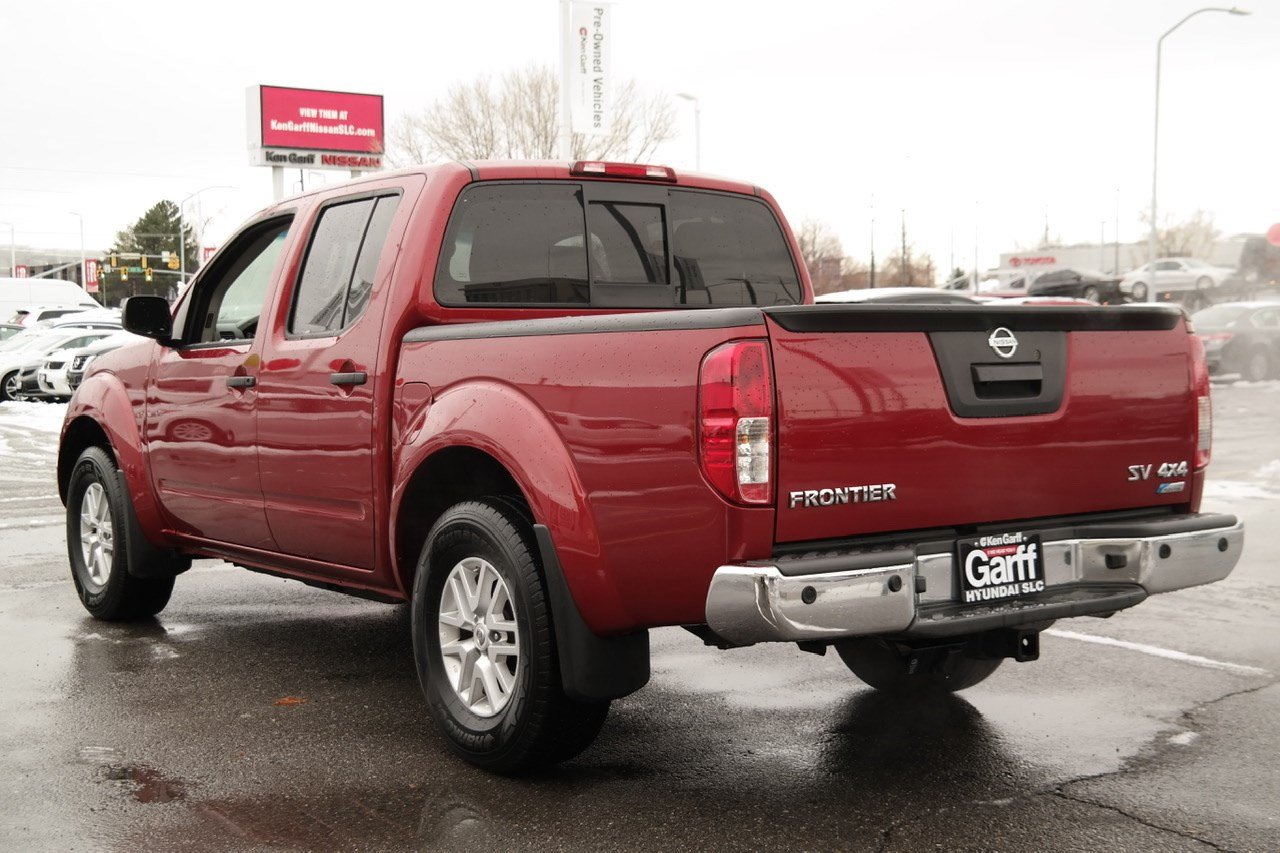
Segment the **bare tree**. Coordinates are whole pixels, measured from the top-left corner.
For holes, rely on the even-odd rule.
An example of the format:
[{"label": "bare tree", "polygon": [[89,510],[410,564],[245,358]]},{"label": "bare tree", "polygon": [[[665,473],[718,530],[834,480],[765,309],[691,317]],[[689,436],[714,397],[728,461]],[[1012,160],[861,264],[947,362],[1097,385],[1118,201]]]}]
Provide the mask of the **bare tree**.
[{"label": "bare tree", "polygon": [[796,233],[796,238],[800,248],[802,258],[807,268],[816,294],[832,292],[842,289],[842,275],[845,259],[842,245],[839,239],[824,222],[810,218],[803,221]]},{"label": "bare tree", "polygon": [[[1207,257],[1220,233],[1215,227],[1213,215],[1201,209],[1197,210],[1184,220],[1176,220],[1174,214],[1166,214],[1162,217],[1163,223],[1156,228],[1157,257]],[[1140,213],[1139,217],[1148,230],[1151,223],[1150,210],[1146,209]]]},{"label": "bare tree", "polygon": [[[443,97],[419,111],[406,113],[390,130],[388,159],[397,166],[442,159],[551,159],[557,156],[559,82],[549,68],[534,65],[506,73],[496,80],[486,77],[452,86]],[[674,110],[667,96],[642,94],[631,80],[615,88],[612,132],[606,136],[572,135],[572,159],[606,159],[645,160],[660,144],[674,137]]]},{"label": "bare tree", "polygon": [[937,271],[933,259],[927,253],[919,254],[913,252],[912,247],[908,244],[905,264],[901,249],[897,249],[886,259],[879,277],[881,281],[890,283],[897,286],[911,286],[930,287],[934,284]]}]

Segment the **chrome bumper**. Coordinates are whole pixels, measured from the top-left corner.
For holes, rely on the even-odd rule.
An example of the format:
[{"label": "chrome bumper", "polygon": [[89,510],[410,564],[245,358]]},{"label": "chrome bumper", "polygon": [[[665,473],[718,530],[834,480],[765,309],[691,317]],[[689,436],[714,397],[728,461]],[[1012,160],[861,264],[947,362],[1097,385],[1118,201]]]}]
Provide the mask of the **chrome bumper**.
[{"label": "chrome bumper", "polygon": [[[713,576],[706,602],[706,622],[717,635],[736,645],[761,642],[822,640],[886,634],[923,637],[949,636],[1083,615],[1109,613],[1138,603],[1150,595],[1213,582],[1225,578],[1235,567],[1243,547],[1243,524],[1228,516],[1204,516],[1206,522],[1230,522],[1184,532],[1051,539],[1043,541],[1046,590],[1031,597],[995,603],[961,605],[952,552],[919,553],[912,547],[867,551],[828,552],[757,563],[721,566]],[[1150,522],[1152,530],[1168,529],[1167,522]],[[1143,524],[1122,525],[1129,534]],[[1105,530],[1108,525],[1094,525],[1093,531]]]}]

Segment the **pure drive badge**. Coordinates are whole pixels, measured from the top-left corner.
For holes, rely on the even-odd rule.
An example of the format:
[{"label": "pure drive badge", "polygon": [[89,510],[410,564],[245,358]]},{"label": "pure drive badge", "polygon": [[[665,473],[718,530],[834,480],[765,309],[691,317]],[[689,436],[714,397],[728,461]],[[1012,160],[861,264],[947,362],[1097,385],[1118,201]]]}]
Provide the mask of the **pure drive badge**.
[{"label": "pure drive badge", "polygon": [[957,560],[960,576],[961,599],[963,603],[995,602],[1040,592],[1045,589],[1043,551],[1039,535],[1010,532],[957,541]]}]

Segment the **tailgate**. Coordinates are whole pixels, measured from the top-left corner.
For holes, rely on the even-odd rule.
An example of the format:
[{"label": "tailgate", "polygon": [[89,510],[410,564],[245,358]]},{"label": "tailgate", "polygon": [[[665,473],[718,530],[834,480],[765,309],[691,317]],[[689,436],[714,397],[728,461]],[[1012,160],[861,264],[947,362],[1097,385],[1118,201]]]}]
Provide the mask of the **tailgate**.
[{"label": "tailgate", "polygon": [[792,542],[1187,503],[1193,491],[1190,472],[1196,441],[1196,405],[1192,391],[1189,335],[1178,309],[1160,307],[1128,308],[826,305],[766,309],[778,400],[777,542]]}]

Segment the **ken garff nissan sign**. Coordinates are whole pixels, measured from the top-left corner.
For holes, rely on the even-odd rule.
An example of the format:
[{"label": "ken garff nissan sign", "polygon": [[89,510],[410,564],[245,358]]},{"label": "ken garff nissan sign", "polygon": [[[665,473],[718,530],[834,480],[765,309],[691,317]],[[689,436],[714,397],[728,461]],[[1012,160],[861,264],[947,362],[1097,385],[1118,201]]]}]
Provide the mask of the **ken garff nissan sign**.
[{"label": "ken garff nissan sign", "polygon": [[382,95],[340,92],[262,85],[254,85],[247,92],[248,136],[251,164],[277,167],[363,171],[381,169],[384,150],[384,111]]}]

